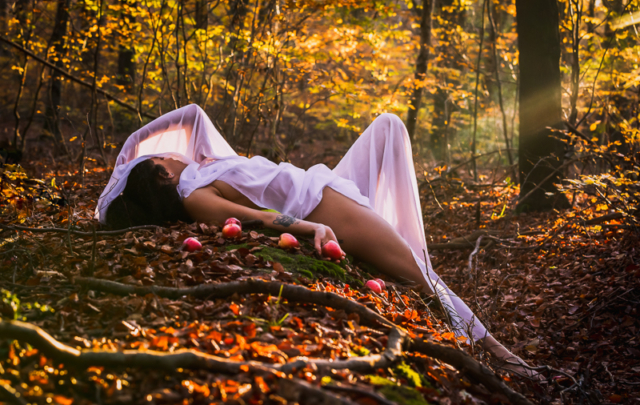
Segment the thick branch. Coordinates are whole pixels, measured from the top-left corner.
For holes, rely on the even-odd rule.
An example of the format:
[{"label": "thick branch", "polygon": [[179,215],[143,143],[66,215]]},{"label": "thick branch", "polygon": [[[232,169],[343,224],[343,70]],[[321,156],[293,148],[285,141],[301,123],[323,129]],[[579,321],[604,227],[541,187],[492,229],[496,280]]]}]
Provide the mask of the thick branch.
[{"label": "thick branch", "polygon": [[282,379],[278,384],[278,392],[283,398],[296,403],[307,403],[309,398],[313,398],[314,399],[313,403],[320,405],[332,405],[336,404],[341,405],[356,405],[356,403],[346,398],[340,397],[320,388],[299,379]]},{"label": "thick branch", "polygon": [[[4,36],[0,35],[0,40],[10,45],[37,61],[58,72],[67,78],[87,88],[93,89],[93,85],[81,79],[76,77],[68,72],[38,56],[29,50],[12,41]],[[117,98],[104,90],[98,88],[96,91],[104,96],[108,99],[113,101],[122,106],[138,114],[139,112],[136,107]],[[148,118],[153,119],[157,118],[156,116],[146,113],[140,112],[140,114]]]},{"label": "thick branch", "polygon": [[[500,232],[488,230],[478,230],[466,236],[461,237],[452,239],[449,243],[433,244],[429,244],[428,247],[429,251],[442,250],[461,250],[474,249],[476,246],[476,241],[483,236],[496,235]],[[488,247],[491,243],[491,241],[487,241],[486,243],[480,245],[479,248],[484,248]]]},{"label": "thick branch", "polygon": [[18,405],[28,405],[28,402],[24,398],[19,392],[9,385],[5,383],[0,383],[0,399],[5,402],[9,404]]},{"label": "thick branch", "polygon": [[613,214],[609,214],[599,217],[598,217],[585,221],[585,225],[596,225],[611,220],[615,220],[624,218],[624,215],[621,213],[611,213]]},{"label": "thick branch", "polygon": [[[381,354],[334,361],[321,359],[313,360],[301,360],[279,366],[263,365],[263,367],[275,368],[281,371],[288,372],[313,364],[320,368],[345,369],[364,372],[391,365],[403,356],[402,349],[406,342],[406,333],[388,320],[363,305],[333,293],[313,291],[301,286],[252,279],[236,282],[200,285],[195,287],[183,288],[157,287],[143,287],[126,285],[112,281],[78,277],[74,281],[75,283],[94,290],[120,295],[136,294],[141,295],[152,293],[161,297],[175,299],[188,295],[197,298],[223,298],[236,294],[264,293],[282,297],[292,301],[322,305],[352,313],[357,313],[362,321],[371,325],[379,324],[391,328],[386,350]],[[409,344],[409,348],[450,364],[455,367],[462,373],[509,398],[514,404],[531,404],[524,397],[507,386],[490,370],[465,353],[450,347],[428,342],[414,342]]]},{"label": "thick branch", "polygon": [[154,294],[159,297],[174,299],[178,299],[186,295],[196,298],[225,298],[235,294],[269,294],[275,296],[281,296],[291,301],[316,304],[338,309],[342,309],[349,313],[357,313],[361,319],[373,326],[381,325],[390,328],[395,326],[389,321],[365,306],[331,292],[314,291],[302,286],[272,282],[268,282],[256,279],[249,279],[241,281],[215,284],[202,284],[194,287],[180,288],[149,286],[134,286],[106,280],[91,278],[76,277],[73,282],[90,289],[122,296],[132,294],[143,296],[149,294]]},{"label": "thick branch", "polygon": [[114,236],[124,234],[130,231],[145,230],[154,230],[159,228],[158,226],[152,225],[137,226],[118,230],[89,232],[72,230],[61,228],[33,228],[15,225],[8,225],[0,224],[1,229],[17,231],[25,231],[37,233],[46,233],[48,232],[70,234],[78,236]]},{"label": "thick branch", "polygon": [[507,397],[511,403],[516,405],[521,404],[531,404],[531,402],[522,395],[512,390],[492,371],[485,366],[475,360],[469,355],[459,350],[449,347],[424,341],[414,341],[409,345],[409,349],[441,360],[451,365],[470,378],[481,383],[491,391],[498,392]]}]

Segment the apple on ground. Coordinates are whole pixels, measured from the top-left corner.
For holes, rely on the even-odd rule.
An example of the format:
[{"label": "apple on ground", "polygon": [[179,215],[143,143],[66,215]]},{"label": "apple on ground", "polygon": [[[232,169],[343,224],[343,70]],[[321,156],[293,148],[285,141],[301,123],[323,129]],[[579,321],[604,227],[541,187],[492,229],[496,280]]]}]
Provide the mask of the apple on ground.
[{"label": "apple on ground", "polygon": [[183,243],[182,248],[187,251],[189,252],[193,252],[201,249],[202,248],[202,244],[195,238],[191,237],[187,238],[183,241]]},{"label": "apple on ground", "polygon": [[230,223],[230,224],[225,225],[222,230],[222,233],[225,238],[237,238],[242,232],[242,230],[240,226],[234,223]]},{"label": "apple on ground", "polygon": [[287,249],[300,247],[300,245],[297,239],[292,235],[288,233],[284,233],[279,236],[281,237],[280,238],[278,244],[279,247]]},{"label": "apple on ground", "polygon": [[341,260],[343,257],[343,252],[337,242],[333,241],[329,241],[323,246],[322,247],[322,255],[330,258],[334,260]]},{"label": "apple on ground", "polygon": [[386,290],[386,282],[385,284],[384,280],[377,278],[379,279],[375,279],[375,281],[379,284],[382,289],[382,290]]},{"label": "apple on ground", "polygon": [[382,289],[379,283],[375,280],[369,280],[365,283],[365,287],[367,287],[376,293],[381,293],[382,291]]},{"label": "apple on ground", "polygon": [[241,221],[236,218],[232,217],[230,217],[224,222],[224,226],[231,224],[235,224],[241,227],[242,227],[241,222]]}]

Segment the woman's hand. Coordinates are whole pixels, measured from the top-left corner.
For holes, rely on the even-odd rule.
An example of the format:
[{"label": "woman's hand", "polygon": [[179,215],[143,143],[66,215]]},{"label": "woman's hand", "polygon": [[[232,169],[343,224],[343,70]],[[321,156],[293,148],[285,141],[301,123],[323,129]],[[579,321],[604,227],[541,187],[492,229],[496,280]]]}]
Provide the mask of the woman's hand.
[{"label": "woman's hand", "polygon": [[[330,241],[333,241],[339,244],[335,235],[331,228],[325,225],[321,224],[316,224],[315,230],[314,243],[316,250],[320,256],[323,256],[322,251],[322,246],[323,246]],[[346,254],[342,250],[343,258]]]}]

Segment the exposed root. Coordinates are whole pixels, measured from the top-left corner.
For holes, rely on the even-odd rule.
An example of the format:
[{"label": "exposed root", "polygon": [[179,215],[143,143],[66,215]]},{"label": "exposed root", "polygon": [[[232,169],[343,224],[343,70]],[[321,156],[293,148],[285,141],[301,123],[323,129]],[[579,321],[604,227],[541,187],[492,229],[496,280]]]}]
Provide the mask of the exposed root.
[{"label": "exposed root", "polygon": [[[186,288],[157,287],[153,286],[145,287],[127,285],[107,280],[77,277],[74,282],[87,288],[103,292],[119,295],[139,294],[138,295],[154,294],[160,297],[175,299],[188,295],[197,298],[223,298],[236,294],[268,294],[281,297],[290,301],[317,304],[358,314],[363,322],[371,326],[391,329],[386,350],[380,354],[335,361],[320,359],[299,360],[282,365],[273,365],[253,362],[233,363],[223,359],[193,351],[182,351],[175,354],[187,353],[193,365],[207,364],[210,371],[213,364],[220,372],[234,373],[242,368],[251,367],[266,368],[287,373],[310,366],[319,368],[346,369],[364,372],[391,366],[404,356],[403,348],[422,353],[450,364],[472,380],[482,383],[488,388],[505,396],[514,404],[531,404],[526,398],[509,387],[492,371],[462,351],[446,346],[434,343],[421,341],[410,341],[406,332],[385,318],[362,305],[333,293],[313,291],[301,286],[251,279],[235,282],[215,284],[207,284]],[[195,368],[187,365],[174,365],[171,367]],[[153,367],[157,366],[150,360],[146,360]],[[168,357],[173,354],[161,354]],[[148,355],[153,352],[144,352]]]},{"label": "exposed root", "polygon": [[24,398],[19,392],[9,385],[4,383],[0,383],[0,401],[5,402],[9,404],[16,405],[28,405],[28,402]]},{"label": "exposed root", "polygon": [[288,400],[297,403],[307,403],[317,405],[332,405],[336,404],[343,405],[356,405],[356,403],[346,398],[334,394],[328,391],[298,379],[283,379],[279,381],[279,387],[278,391],[279,395]]}]

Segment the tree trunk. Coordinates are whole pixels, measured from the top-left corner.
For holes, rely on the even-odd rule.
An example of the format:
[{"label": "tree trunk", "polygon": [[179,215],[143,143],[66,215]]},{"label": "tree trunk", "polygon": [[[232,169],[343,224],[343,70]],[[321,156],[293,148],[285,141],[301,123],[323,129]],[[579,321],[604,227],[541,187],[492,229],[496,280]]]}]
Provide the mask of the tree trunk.
[{"label": "tree trunk", "polygon": [[[451,75],[445,75],[436,85],[438,89],[432,94],[433,110],[428,146],[435,160],[438,164],[442,163],[449,164],[449,146],[452,141],[452,136],[455,132],[455,128],[450,125],[452,113],[458,109],[450,97],[450,84],[457,88],[460,84],[458,77]],[[439,29],[444,39],[459,28],[464,26],[467,17],[465,8],[453,0],[434,0],[431,31]],[[446,70],[453,69],[460,71],[466,70],[465,62],[457,52],[452,52],[449,44],[436,46],[433,53],[439,56],[437,62],[432,60],[432,68],[436,77],[440,69]]]},{"label": "tree trunk", "polygon": [[[431,40],[431,19],[434,0],[423,0],[420,28],[421,37],[420,38],[420,49],[416,64],[415,81],[423,81],[426,76],[429,54],[429,48]],[[420,107],[423,90],[423,85],[419,83],[414,83],[414,88],[410,103],[407,119],[407,129],[411,140],[414,140],[417,121],[417,117]]]},{"label": "tree trunk", "polygon": [[196,0],[195,5],[195,27],[199,29],[208,29],[208,0]]},{"label": "tree trunk", "polygon": [[439,87],[433,95],[433,110],[431,126],[431,131],[428,146],[437,164],[441,164],[442,162],[446,162],[447,142],[448,117],[447,110],[447,102],[449,95],[447,91]]},{"label": "tree trunk", "polygon": [[129,34],[125,36],[129,38],[120,38],[120,41],[118,53],[117,83],[131,89],[135,81],[135,51],[134,44],[132,39],[134,31],[131,26],[136,20],[135,16],[131,14],[129,8],[137,6],[135,1],[122,0],[123,10],[121,14],[121,18],[124,24],[124,29],[128,30]]},{"label": "tree trunk", "polygon": [[[516,0],[517,24],[520,75],[519,90],[520,103],[519,110],[519,145],[520,197],[529,196],[525,201],[520,200],[519,209],[525,211],[538,211],[567,206],[568,202],[564,195],[559,194],[553,184],[559,182],[561,173],[558,169],[562,163],[564,152],[564,144],[553,137],[553,133],[549,128],[562,128],[562,122],[559,25],[559,15],[557,0]],[[545,193],[555,193],[551,197]]]},{"label": "tree trunk", "polygon": [[[62,90],[62,76],[56,71],[52,70],[48,93],[48,103],[46,103],[46,129],[53,135],[58,147],[64,149],[60,152],[68,153],[67,147],[59,129],[59,121]],[[69,19],[69,12],[70,0],[56,0],[57,6],[54,27],[51,36],[50,42],[53,49],[53,54],[48,57],[58,59],[54,62],[57,67],[64,68],[63,57],[66,51],[66,36]]]},{"label": "tree trunk", "polygon": [[[8,7],[7,0],[0,0],[0,29],[3,33],[4,32],[6,31],[7,23],[7,13]],[[2,51],[0,48],[0,55]]]}]

